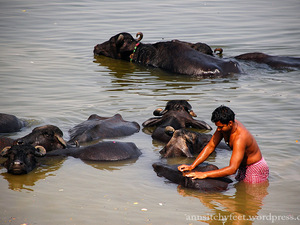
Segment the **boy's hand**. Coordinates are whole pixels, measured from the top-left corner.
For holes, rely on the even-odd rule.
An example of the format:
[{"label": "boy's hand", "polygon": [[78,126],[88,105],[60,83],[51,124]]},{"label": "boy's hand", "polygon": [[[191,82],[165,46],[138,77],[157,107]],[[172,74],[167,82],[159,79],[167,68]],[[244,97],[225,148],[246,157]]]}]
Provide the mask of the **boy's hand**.
[{"label": "boy's hand", "polygon": [[202,172],[189,172],[182,174],[186,177],[189,177],[193,179],[205,179],[207,177],[206,173]]},{"label": "boy's hand", "polygon": [[193,169],[191,165],[190,166],[188,165],[183,165],[185,164],[178,166],[178,170],[182,172],[187,171],[191,171]]}]

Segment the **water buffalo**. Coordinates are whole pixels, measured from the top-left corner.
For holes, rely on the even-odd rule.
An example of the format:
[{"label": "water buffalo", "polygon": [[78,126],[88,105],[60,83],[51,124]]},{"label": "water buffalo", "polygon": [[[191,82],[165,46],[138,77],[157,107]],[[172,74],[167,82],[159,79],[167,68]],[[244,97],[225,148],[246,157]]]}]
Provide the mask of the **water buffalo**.
[{"label": "water buffalo", "polygon": [[212,128],[204,121],[192,119],[197,115],[193,111],[191,105],[185,100],[172,100],[167,102],[165,109],[158,109],[153,112],[153,114],[158,117],[151,118],[145,121],[142,125],[145,127],[156,127],[152,134],[152,137],[157,140],[164,142],[168,142],[171,138],[170,136],[165,133],[165,129],[167,126],[171,126],[175,129],[186,128],[190,127],[198,129],[207,130],[212,130]]},{"label": "water buffalo", "polygon": [[33,147],[32,145],[14,145],[12,146],[8,146],[3,149],[0,154],[3,158],[4,157],[8,159],[3,163],[3,165],[7,170],[8,173],[15,174],[15,175],[26,174],[33,170],[37,165],[37,161],[36,157],[40,157],[45,155],[47,153],[46,152],[45,148],[41,146],[37,146]]},{"label": "water buffalo", "polygon": [[26,126],[26,125],[25,121],[23,121],[17,118],[16,116],[8,114],[0,113],[0,133],[8,133],[15,132],[19,131],[22,127]]},{"label": "water buffalo", "polygon": [[108,141],[106,142],[101,142],[93,145],[82,147],[70,148],[59,150],[55,150],[47,153],[47,156],[71,156],[76,158],[80,158],[81,160],[94,161],[117,161],[130,159],[134,159],[138,158],[141,154],[141,152],[134,143],[128,142],[122,142]]},{"label": "water buffalo", "polygon": [[14,144],[21,145],[30,145],[35,146],[40,145],[44,147],[47,151],[51,151],[57,149],[62,149],[67,147],[67,145],[64,139],[63,138],[63,132],[57,127],[53,125],[45,125],[43,126],[37,127],[33,129],[31,133],[23,137],[16,140]]},{"label": "water buffalo", "polygon": [[120,33],[110,38],[109,41],[107,41],[94,47],[94,55],[102,55],[116,59],[121,59],[134,62],[145,65],[163,69],[175,73],[196,76],[204,76],[227,75],[241,72],[238,63],[234,60],[230,60],[220,59],[196,50],[187,44],[179,41],[158,42],[154,44],[144,44],[134,39],[129,33]]},{"label": "water buffalo", "polygon": [[281,56],[273,56],[258,52],[253,52],[255,53],[247,53],[234,57],[235,58],[239,60],[243,60],[252,61],[259,63],[263,63],[268,65],[273,68],[277,69],[292,68],[300,68],[300,58],[295,57]]},{"label": "water buffalo", "polygon": [[[184,156],[185,157],[194,157],[195,154],[199,154],[202,150],[207,144],[210,140],[212,136],[211,134],[208,134],[191,131],[186,129],[182,129],[176,130],[172,127],[168,126],[170,127],[166,127],[166,133],[172,137],[170,140],[160,152],[163,158],[176,157]],[[231,150],[230,149],[225,143],[221,142],[220,143],[217,147],[218,148],[222,149]]]},{"label": "water buffalo", "polygon": [[103,117],[93,114],[88,119],[88,120],[81,123],[73,128],[69,130],[70,136],[69,144],[79,144],[99,139],[127,136],[140,131],[140,127],[137,122],[133,122],[125,121],[120,114],[117,114],[112,117]]},{"label": "water buffalo", "polygon": [[[229,183],[233,183],[231,179],[226,177],[218,178],[195,179],[190,178],[183,176],[182,172],[178,171],[177,167],[179,166],[177,165],[166,165],[162,163],[155,163],[152,165],[154,169],[158,176],[163,177],[164,177],[172,182],[180,185],[183,187],[196,189],[200,191],[210,192],[223,191],[227,190],[228,186]],[[218,169],[219,168],[214,165],[205,163],[202,163],[192,171],[200,171],[202,172],[214,170]]]},{"label": "water buffalo", "polygon": [[0,156],[8,158],[3,164],[4,167],[7,168],[8,173],[17,174],[23,174],[28,173],[34,169],[38,165],[36,157],[47,156],[47,157],[56,156],[71,156],[75,158],[80,158],[81,160],[92,161],[119,161],[123,160],[136,159],[142,154],[135,144],[130,142],[117,142],[112,141],[108,142],[101,142],[93,145],[82,147],[71,147],[64,149],[59,149],[51,151],[46,153],[46,149],[42,146],[33,146],[28,144],[7,146],[1,151]]}]

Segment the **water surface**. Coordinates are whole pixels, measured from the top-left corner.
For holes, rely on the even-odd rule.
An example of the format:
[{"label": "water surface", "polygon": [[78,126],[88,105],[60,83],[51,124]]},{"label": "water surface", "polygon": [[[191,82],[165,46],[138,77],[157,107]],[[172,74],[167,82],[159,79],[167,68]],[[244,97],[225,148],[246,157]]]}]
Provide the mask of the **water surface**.
[{"label": "water surface", "polygon": [[[300,56],[299,1],[294,0],[280,1],[192,1],[134,1],[36,1],[0,0],[0,74],[1,112],[13,114],[28,121],[30,126],[8,136],[15,138],[29,133],[34,127],[46,124],[57,125],[64,133],[64,139],[69,140],[68,129],[85,120],[93,113],[106,117],[119,113],[127,120],[141,123],[151,117],[154,109],[165,105],[168,100],[185,99],[189,101],[198,117],[214,127],[210,120],[211,112],[222,103],[232,108],[241,122],[250,130],[257,140],[264,156],[270,167],[270,179],[267,185],[252,186],[234,183],[223,193],[200,193],[196,191],[183,189],[155,175],[151,164],[161,160],[159,152],[164,146],[152,140],[151,136],[142,131],[129,137],[115,140],[134,142],[141,150],[143,154],[138,160],[112,163],[100,163],[86,162],[70,157],[65,159],[53,158],[28,175],[20,176],[9,175],[3,167],[0,171],[0,224],[180,224],[233,224],[223,220],[234,216],[259,216],[254,222],[238,220],[241,224],[271,224],[271,217],[288,216],[287,224],[299,224],[295,219],[299,214],[300,157],[299,148],[299,98],[299,70],[292,71],[286,70],[276,71],[266,66],[250,63],[242,63],[245,74],[220,78],[194,79],[151,68],[103,57],[93,58],[93,47],[120,32],[128,32],[134,35],[141,30],[144,34],[143,42],[148,43],[176,39],[192,42],[205,42],[213,48],[221,46],[224,50],[224,57],[231,57],[242,53],[258,51],[274,55]],[[228,165],[230,152],[221,152],[211,156],[208,161],[222,167]],[[191,163],[186,159],[171,159],[166,163]],[[282,224],[281,220],[273,224]]]}]

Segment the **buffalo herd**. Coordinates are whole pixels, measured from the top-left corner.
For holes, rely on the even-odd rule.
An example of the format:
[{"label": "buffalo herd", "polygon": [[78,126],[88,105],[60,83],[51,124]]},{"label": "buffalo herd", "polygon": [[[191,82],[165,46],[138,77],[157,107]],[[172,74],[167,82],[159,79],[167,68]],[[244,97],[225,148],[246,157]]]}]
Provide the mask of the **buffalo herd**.
[{"label": "buffalo herd", "polygon": [[[140,126],[137,122],[124,120],[119,113],[111,117],[103,117],[93,114],[85,121],[69,129],[70,140],[66,141],[63,137],[63,133],[57,126],[51,125],[45,125],[34,128],[31,132],[23,137],[12,139],[4,136],[0,137],[1,151],[0,156],[6,159],[2,166],[6,168],[8,173],[17,175],[29,173],[39,165],[38,157],[50,157],[57,156],[78,158],[85,161],[116,161],[133,159],[137,159],[142,153],[140,149],[132,142],[111,141],[102,140],[131,135],[140,131]],[[153,139],[160,142],[166,146],[160,152],[162,158],[177,157],[193,157],[202,150],[205,145],[211,138],[211,134],[201,133],[213,130],[205,121],[193,119],[197,116],[192,109],[192,106],[185,100],[172,100],[167,102],[164,109],[160,108],[156,109],[153,113],[155,117],[150,118],[141,124],[145,133],[150,133]],[[163,176],[167,179],[184,187],[192,188],[203,191],[218,191],[225,190],[230,182],[232,182],[229,178],[219,179],[208,179],[201,181],[194,181],[190,178],[185,177],[173,166],[161,163],[154,163],[153,167],[158,176]],[[195,169],[201,171],[217,169],[214,165],[200,164],[202,165]],[[16,119],[14,124],[7,125],[7,120],[0,122],[0,126],[13,127],[18,124],[20,120]],[[225,143],[218,147],[229,150]],[[5,114],[7,118],[10,115]]]},{"label": "buffalo herd", "polygon": [[[114,161],[136,159],[143,153],[133,142],[109,141],[102,140],[132,135],[140,131],[140,126],[137,122],[124,120],[120,114],[109,117],[103,117],[93,114],[85,121],[68,130],[70,138],[67,142],[63,137],[63,132],[55,125],[45,125],[34,128],[29,134],[13,140],[5,134],[17,132],[27,127],[27,122],[13,115],[0,113],[0,157],[6,159],[2,165],[9,173],[16,175],[27,174],[39,166],[39,157],[68,156],[88,161]],[[249,61],[265,64],[275,69],[300,69],[300,58],[283,56],[273,56],[258,52],[243,54],[225,59],[221,57],[223,51],[220,47],[213,51],[207,44],[199,42],[193,43],[177,40],[159,42],[152,44],[145,44],[141,42],[143,35],[140,31],[134,39],[129,33],[123,32],[112,37],[107,41],[93,47],[95,57],[102,55],[108,57],[162,69],[173,73],[200,77],[213,76],[220,76],[243,73],[239,61]],[[194,157],[199,154],[212,137],[207,132],[213,130],[205,121],[197,119],[191,105],[185,100],[172,100],[167,102],[164,109],[160,108],[154,110],[153,116],[142,123],[144,133],[150,134],[153,139],[165,145],[160,152],[161,158],[180,157]],[[229,177],[210,179],[196,180],[186,177],[177,169],[177,165],[170,165],[160,162],[151,165],[158,176],[162,176],[171,181],[184,187],[196,189],[202,191],[224,191],[232,181]],[[215,165],[203,163],[194,170],[201,171],[206,171],[218,169]],[[226,151],[231,150],[225,143],[221,142],[218,146],[219,151]]]}]

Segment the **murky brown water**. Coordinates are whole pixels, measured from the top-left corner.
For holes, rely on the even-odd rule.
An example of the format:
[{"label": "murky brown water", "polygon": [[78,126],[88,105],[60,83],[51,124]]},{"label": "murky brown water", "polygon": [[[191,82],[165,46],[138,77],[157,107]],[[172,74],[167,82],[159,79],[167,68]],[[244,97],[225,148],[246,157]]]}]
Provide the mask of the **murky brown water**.
[{"label": "murky brown water", "polygon": [[[144,154],[137,160],[113,163],[91,163],[72,158],[53,158],[28,175],[14,176],[7,174],[3,167],[0,171],[0,224],[186,224],[251,224],[250,216],[257,216],[253,224],[282,224],[284,218],[286,224],[300,224],[296,219],[300,215],[299,176],[299,114],[300,108],[299,71],[276,71],[262,65],[243,64],[246,74],[223,78],[196,80],[155,69],[101,57],[96,61],[93,56],[93,46],[106,40],[117,33],[125,31],[134,34],[141,30],[144,34],[143,42],[153,43],[159,41],[177,39],[193,42],[203,41],[213,47],[224,48],[224,57],[234,56],[245,52],[260,51],[275,55],[300,56],[299,1],[294,0],[280,1],[217,1],[88,1],[0,1],[0,74],[1,112],[13,114],[30,122],[31,126],[11,135],[18,138],[28,133],[36,126],[47,124],[57,125],[63,130],[65,139],[69,138],[68,129],[85,120],[93,113],[106,117],[119,113],[127,120],[135,120],[140,124],[150,117],[154,108],[163,107],[170,99],[188,99],[199,117],[214,126],[210,121],[211,112],[221,104],[227,105],[235,111],[239,120],[254,134],[270,167],[270,179],[268,185],[250,186],[234,183],[227,192],[211,194],[182,189],[157,176],[150,165],[160,160],[159,151],[164,146],[153,141],[150,136],[142,131],[129,137],[117,140],[134,142]],[[221,167],[227,165],[230,158],[230,152],[220,152],[207,160]],[[167,163],[188,163],[192,161],[183,159],[171,159]],[[235,222],[228,220],[240,215]]]}]

